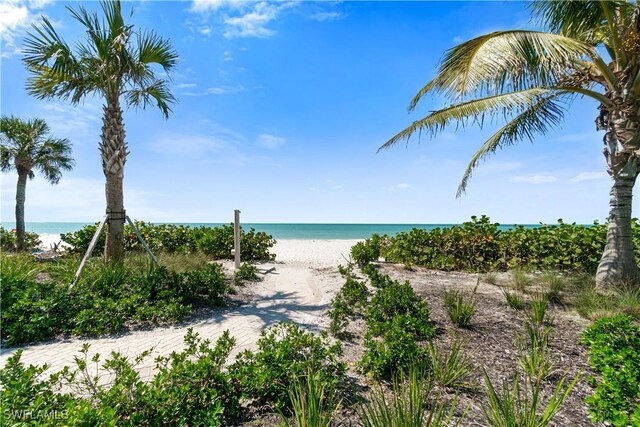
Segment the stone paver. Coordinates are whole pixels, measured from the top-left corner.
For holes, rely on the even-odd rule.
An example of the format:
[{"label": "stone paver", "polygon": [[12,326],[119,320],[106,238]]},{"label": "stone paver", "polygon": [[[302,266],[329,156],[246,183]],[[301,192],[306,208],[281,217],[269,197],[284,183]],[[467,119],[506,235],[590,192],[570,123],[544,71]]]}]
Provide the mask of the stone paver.
[{"label": "stone paver", "polygon": [[[65,366],[73,366],[73,361],[84,343],[90,344],[89,356],[100,352],[102,361],[113,351],[117,351],[124,355],[132,357],[154,347],[153,354],[140,365],[141,376],[150,377],[153,373],[153,359],[159,355],[164,355],[184,349],[183,337],[190,327],[202,337],[214,341],[227,329],[238,341],[232,353],[231,358],[245,349],[254,347],[262,329],[282,321],[291,321],[312,330],[324,327],[323,313],[327,309],[333,293],[323,285],[323,275],[319,271],[303,265],[274,264],[263,266],[268,268],[272,266],[277,267],[274,272],[266,275],[263,281],[250,284],[255,289],[256,301],[239,307],[224,308],[207,318],[177,326],[156,328],[151,330],[134,331],[120,336],[112,336],[96,339],[74,339],[62,342],[46,343],[23,348],[22,360],[26,364],[50,364],[50,372],[58,371]],[[3,348],[0,357],[0,367],[5,365],[7,358],[16,352],[17,348]]]}]

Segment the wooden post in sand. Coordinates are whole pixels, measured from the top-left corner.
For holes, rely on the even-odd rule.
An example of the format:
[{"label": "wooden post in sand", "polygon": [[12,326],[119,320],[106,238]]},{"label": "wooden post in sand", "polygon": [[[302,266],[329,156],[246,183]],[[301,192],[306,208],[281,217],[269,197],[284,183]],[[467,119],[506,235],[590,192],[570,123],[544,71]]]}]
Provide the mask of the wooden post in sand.
[{"label": "wooden post in sand", "polygon": [[238,270],[241,265],[241,251],[240,244],[241,246],[240,237],[240,210],[234,210],[234,253],[235,269]]}]

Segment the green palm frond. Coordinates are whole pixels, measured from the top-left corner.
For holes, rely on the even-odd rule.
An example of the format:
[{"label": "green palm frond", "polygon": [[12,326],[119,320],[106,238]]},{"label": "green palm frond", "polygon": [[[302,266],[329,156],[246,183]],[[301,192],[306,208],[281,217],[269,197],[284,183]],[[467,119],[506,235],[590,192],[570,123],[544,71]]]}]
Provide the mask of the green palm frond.
[{"label": "green palm frond", "polygon": [[500,116],[511,116],[527,109],[536,104],[540,98],[555,92],[553,88],[533,88],[521,91],[489,96],[460,103],[435,111],[424,118],[415,122],[392,138],[379,148],[379,150],[386,149],[403,140],[407,140],[416,133],[429,132],[432,137],[454,121],[464,126],[470,119],[475,123],[483,123],[485,115],[488,114],[493,117]]},{"label": "green palm frond", "polygon": [[136,87],[129,90],[124,93],[128,105],[145,108],[149,105],[155,104],[162,112],[165,117],[167,117],[171,111],[170,104],[176,101],[169,89],[166,81],[162,80],[157,80],[148,86],[144,87]]},{"label": "green palm frond", "polygon": [[577,40],[555,34],[533,31],[516,30],[512,31],[500,31],[478,37],[457,46],[446,52],[442,63],[439,68],[437,76],[421,89],[411,102],[409,109],[413,110],[421,98],[428,93],[441,93],[452,99],[462,99],[466,97],[515,91],[529,88],[554,86],[558,81],[573,65],[575,61],[587,59],[596,55],[592,46]]},{"label": "green palm frond", "polygon": [[570,92],[560,91],[554,91],[540,97],[524,111],[509,122],[490,137],[473,156],[464,174],[457,191],[457,198],[465,192],[472,174],[479,162],[498,150],[525,140],[533,141],[536,136],[546,134],[551,128],[558,127],[563,120],[565,108],[558,102],[560,98],[571,94]]}]

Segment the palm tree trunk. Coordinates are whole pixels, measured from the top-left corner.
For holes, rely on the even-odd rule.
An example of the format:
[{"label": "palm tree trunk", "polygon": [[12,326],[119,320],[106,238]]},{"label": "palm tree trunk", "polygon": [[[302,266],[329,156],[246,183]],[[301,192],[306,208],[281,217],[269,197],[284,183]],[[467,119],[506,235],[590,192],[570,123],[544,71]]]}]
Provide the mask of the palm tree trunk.
[{"label": "palm tree trunk", "polygon": [[16,193],[16,205],[15,209],[16,223],[16,250],[21,251],[25,250],[25,223],[24,210],[26,195],[26,184],[28,176],[28,171],[18,170],[18,179]]},{"label": "palm tree trunk", "polygon": [[106,196],[106,208],[108,217],[106,242],[104,250],[104,260],[121,260],[124,256],[124,227],[125,217],[123,187],[124,166],[128,152],[125,140],[125,133],[122,118],[122,113],[117,96],[106,99],[108,104],[104,108],[103,124],[100,149],[102,158],[103,171],[106,178],[105,192]]},{"label": "palm tree trunk", "polygon": [[638,282],[640,275],[636,261],[632,237],[631,219],[632,207],[632,192],[636,179],[637,174],[623,174],[613,179],[614,183],[610,193],[610,211],[606,245],[596,273],[596,280],[598,287],[606,289],[616,282],[624,281],[633,282]]}]

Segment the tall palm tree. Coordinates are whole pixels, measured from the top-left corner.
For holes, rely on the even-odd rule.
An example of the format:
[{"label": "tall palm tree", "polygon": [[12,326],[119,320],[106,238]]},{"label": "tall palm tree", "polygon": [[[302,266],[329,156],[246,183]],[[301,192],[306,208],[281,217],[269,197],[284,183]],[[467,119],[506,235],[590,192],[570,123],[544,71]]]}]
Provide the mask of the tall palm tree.
[{"label": "tall palm tree", "polygon": [[104,99],[102,131],[100,145],[103,172],[106,178],[106,207],[108,218],[107,236],[104,253],[106,259],[121,259],[124,254],[123,232],[125,219],[124,214],[123,187],[124,167],[128,153],[122,117],[121,100],[126,106],[145,107],[156,104],[166,119],[171,111],[170,106],[175,100],[169,89],[167,80],[158,77],[153,67],[160,66],[166,74],[175,67],[178,58],[169,41],[150,31],[134,31],[134,27],[124,22],[120,1],[101,1],[103,16],[101,20],[96,12],[89,12],[82,5],[75,9],[67,7],[72,16],[86,28],[86,40],[76,45],[74,50],[57,34],[50,21],[43,16],[41,26],[34,26],[35,31],[27,36],[24,62],[31,75],[27,83],[27,92],[41,99],[60,98],[77,104],[89,95],[98,95]]},{"label": "tall palm tree", "polygon": [[32,179],[36,176],[34,171],[38,171],[52,184],[57,184],[61,178],[63,170],[72,170],[74,162],[71,156],[71,143],[66,139],[52,138],[48,125],[42,119],[36,119],[25,121],[14,117],[1,116],[0,121],[0,168],[4,173],[16,169],[18,176],[15,213],[16,217],[16,249],[20,251],[24,250],[25,234],[25,221],[24,210],[27,178]]},{"label": "tall palm tree", "polygon": [[482,144],[469,163],[459,186],[457,196],[464,193],[472,173],[480,161],[500,149],[545,133],[560,124],[572,98],[578,96],[592,98],[599,103],[596,127],[604,132],[604,153],[608,172],[613,182],[610,194],[610,211],[606,246],[596,276],[599,285],[604,286],[618,280],[638,281],[640,277],[633,249],[631,226],[631,206],[632,190],[640,170],[640,9],[636,1],[565,1],[547,0],[528,3],[532,13],[548,28],[548,32],[516,30],[495,32],[472,39],[447,51],[435,77],[419,91],[410,104],[410,112],[424,96],[441,94],[454,103],[416,121],[384,144],[382,150],[425,130],[433,136],[450,124],[482,124],[485,118],[507,119],[507,123]]}]

